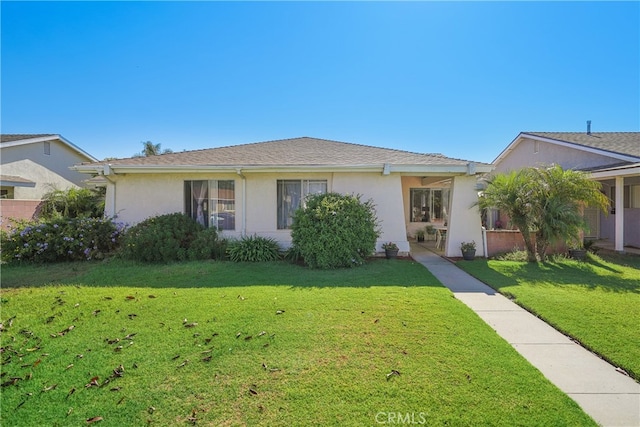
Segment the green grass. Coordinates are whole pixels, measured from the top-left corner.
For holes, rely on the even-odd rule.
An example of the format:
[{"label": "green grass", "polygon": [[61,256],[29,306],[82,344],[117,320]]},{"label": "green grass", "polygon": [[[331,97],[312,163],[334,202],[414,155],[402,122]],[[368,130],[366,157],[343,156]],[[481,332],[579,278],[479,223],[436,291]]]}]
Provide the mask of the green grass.
[{"label": "green grass", "polygon": [[502,293],[513,298],[519,304],[578,341],[616,366],[621,367],[637,380],[640,380],[640,336],[638,332],[640,315],[640,272],[638,268],[640,257],[612,255],[598,256],[590,255],[586,262],[562,259],[541,263],[478,260],[458,263],[460,267]]},{"label": "green grass", "polygon": [[[2,425],[84,425],[87,418],[102,417],[101,425],[188,425],[192,416],[199,425],[376,425],[391,413],[433,425],[594,425],[592,420],[460,302],[421,265],[405,260],[380,260],[352,270],[316,271],[283,263],[247,264],[208,262],[147,266],[118,262],[66,264],[47,266],[3,267],[1,296],[3,383],[22,378],[2,388]],[[87,386],[95,376],[101,387]],[[122,376],[113,376],[122,364]]]}]

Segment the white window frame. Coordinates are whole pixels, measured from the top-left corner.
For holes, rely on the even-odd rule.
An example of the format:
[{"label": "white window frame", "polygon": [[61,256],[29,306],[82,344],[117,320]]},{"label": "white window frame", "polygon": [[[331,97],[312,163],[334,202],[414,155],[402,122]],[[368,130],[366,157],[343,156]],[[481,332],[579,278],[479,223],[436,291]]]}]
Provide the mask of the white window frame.
[{"label": "white window frame", "polygon": [[[235,196],[235,180],[217,180],[189,180],[185,181],[185,213],[190,216],[205,227],[215,227],[220,230],[234,231],[236,229],[235,218],[236,197]],[[224,195],[223,190],[228,190],[232,190],[233,197],[231,198],[228,193]],[[193,183],[199,183],[199,189],[197,192]],[[221,183],[231,188],[221,188]]]},{"label": "white window frame", "polygon": [[[305,199],[311,194],[325,194],[328,190],[328,181],[325,179],[282,179],[276,181],[277,189],[276,193],[277,200],[276,225],[278,230],[282,230],[291,229],[293,221],[292,215],[300,206],[304,207]],[[287,189],[285,185],[295,185],[299,183],[299,187],[294,189],[289,193],[285,193]],[[314,185],[324,187],[320,190],[314,189]]]}]

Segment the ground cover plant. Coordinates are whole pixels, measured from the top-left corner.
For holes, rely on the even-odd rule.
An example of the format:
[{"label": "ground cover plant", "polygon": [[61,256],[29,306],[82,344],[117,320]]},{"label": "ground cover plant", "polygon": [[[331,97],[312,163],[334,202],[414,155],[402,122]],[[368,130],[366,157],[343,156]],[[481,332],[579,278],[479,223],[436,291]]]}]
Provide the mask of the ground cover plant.
[{"label": "ground cover plant", "polygon": [[354,425],[373,425],[400,417],[432,425],[596,425],[577,405],[533,368],[419,264],[405,260],[376,260],[357,269],[314,270],[282,262],[254,264],[208,261],[153,265],[116,261],[3,267],[1,296],[2,344],[2,425],[82,425],[99,420],[101,425]]},{"label": "ground cover plant", "polygon": [[636,379],[640,381],[640,335],[637,330],[640,317],[640,257],[613,255],[596,255],[590,254],[586,262],[557,257],[543,263],[532,263],[512,261],[480,260],[458,263],[460,267],[537,315],[556,328],[572,337],[616,366],[620,367]]}]

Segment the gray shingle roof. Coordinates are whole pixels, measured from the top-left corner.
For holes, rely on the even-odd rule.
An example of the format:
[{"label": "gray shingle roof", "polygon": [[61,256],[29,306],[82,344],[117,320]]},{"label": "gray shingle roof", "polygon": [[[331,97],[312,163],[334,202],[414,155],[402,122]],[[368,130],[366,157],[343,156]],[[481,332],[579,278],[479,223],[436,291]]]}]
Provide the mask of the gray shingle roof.
[{"label": "gray shingle roof", "polygon": [[593,132],[589,134],[582,132],[523,132],[523,135],[531,135],[570,143],[582,146],[619,154],[633,156],[640,158],[640,132]]},{"label": "gray shingle roof", "polygon": [[295,138],[191,151],[179,152],[147,157],[137,157],[97,162],[125,166],[261,166],[269,167],[286,166],[337,166],[382,165],[386,163],[392,165],[466,165],[470,161],[450,158],[437,154],[423,154],[385,148],[306,137]]},{"label": "gray shingle roof", "polygon": [[0,137],[0,142],[4,143],[5,142],[12,142],[22,140],[26,140],[35,138],[50,137],[57,137],[57,134],[2,134]]}]

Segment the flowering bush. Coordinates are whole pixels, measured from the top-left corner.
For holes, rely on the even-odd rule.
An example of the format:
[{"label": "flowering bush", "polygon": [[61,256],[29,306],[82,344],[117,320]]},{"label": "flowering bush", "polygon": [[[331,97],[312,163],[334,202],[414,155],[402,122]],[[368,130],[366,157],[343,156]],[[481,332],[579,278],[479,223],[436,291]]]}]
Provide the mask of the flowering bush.
[{"label": "flowering bush", "polygon": [[121,236],[125,228],[123,224],[116,224],[111,219],[93,218],[57,218],[43,221],[21,221],[12,229],[7,232],[0,233],[1,259],[7,262],[49,262],[83,260],[100,259],[117,247]]}]

